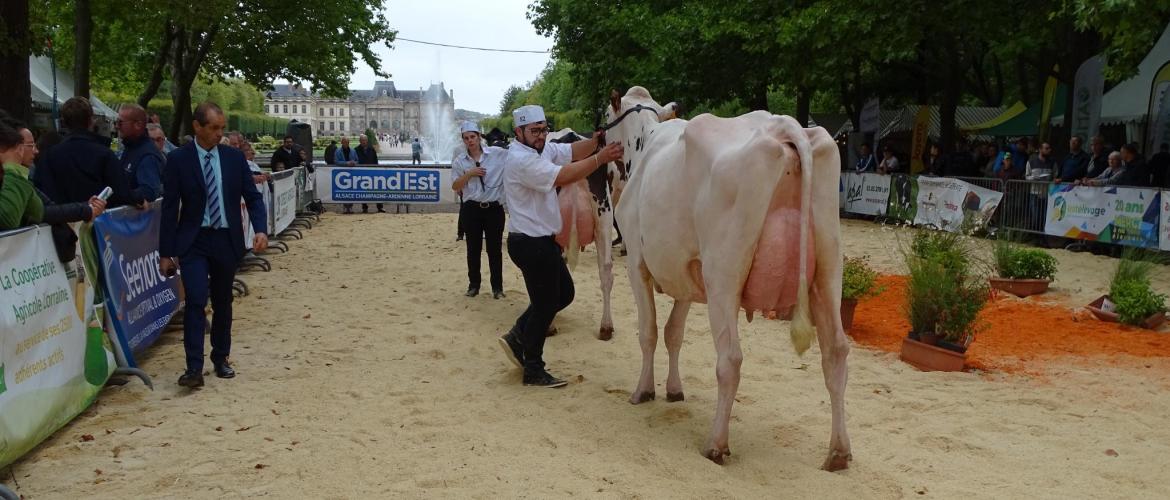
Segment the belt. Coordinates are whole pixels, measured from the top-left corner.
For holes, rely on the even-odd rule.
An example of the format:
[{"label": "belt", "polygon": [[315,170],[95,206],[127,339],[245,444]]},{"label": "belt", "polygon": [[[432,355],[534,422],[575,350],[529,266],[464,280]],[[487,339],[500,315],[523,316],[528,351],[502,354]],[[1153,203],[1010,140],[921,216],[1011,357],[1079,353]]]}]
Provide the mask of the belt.
[{"label": "belt", "polygon": [[472,200],[464,201],[464,205],[478,206],[480,208],[484,209],[497,207],[501,206],[499,202],[495,201],[489,202],[476,201]]},{"label": "belt", "polygon": [[555,235],[539,236],[531,236],[523,233],[517,232],[509,232],[508,235],[509,238],[537,239],[555,239]]}]

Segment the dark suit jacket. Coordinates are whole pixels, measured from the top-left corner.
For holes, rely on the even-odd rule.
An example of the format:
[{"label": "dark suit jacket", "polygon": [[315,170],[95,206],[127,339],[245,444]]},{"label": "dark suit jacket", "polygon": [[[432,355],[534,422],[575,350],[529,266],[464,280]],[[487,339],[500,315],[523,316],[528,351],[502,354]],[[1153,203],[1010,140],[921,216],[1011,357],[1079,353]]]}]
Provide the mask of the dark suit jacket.
[{"label": "dark suit jacket", "polygon": [[[193,141],[169,153],[164,170],[164,189],[159,239],[159,249],[161,257],[179,257],[185,255],[198,235],[203,222],[207,196],[201,161]],[[221,170],[221,194],[224,204],[235,257],[239,260],[246,252],[241,212],[237,209],[242,198],[246,204],[251,223],[256,233],[267,233],[267,215],[264,201],[253,180],[251,173],[241,150],[217,144]]]}]

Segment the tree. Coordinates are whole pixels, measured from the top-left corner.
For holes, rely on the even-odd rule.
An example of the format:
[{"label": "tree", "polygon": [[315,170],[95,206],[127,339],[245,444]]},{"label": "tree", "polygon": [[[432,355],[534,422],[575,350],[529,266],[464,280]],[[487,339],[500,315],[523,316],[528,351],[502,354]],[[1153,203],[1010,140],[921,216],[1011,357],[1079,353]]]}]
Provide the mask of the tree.
[{"label": "tree", "polygon": [[520,87],[516,85],[511,85],[505,92],[500,104],[500,111],[499,116],[502,118],[508,116],[515,107],[515,104],[522,91]]},{"label": "tree", "polygon": [[31,39],[29,31],[29,23],[30,13],[28,0],[4,0],[0,5],[0,74],[4,75],[0,80],[0,107],[16,118],[26,122],[30,122],[32,117],[31,100],[31,92],[29,76],[29,59],[31,47]]}]

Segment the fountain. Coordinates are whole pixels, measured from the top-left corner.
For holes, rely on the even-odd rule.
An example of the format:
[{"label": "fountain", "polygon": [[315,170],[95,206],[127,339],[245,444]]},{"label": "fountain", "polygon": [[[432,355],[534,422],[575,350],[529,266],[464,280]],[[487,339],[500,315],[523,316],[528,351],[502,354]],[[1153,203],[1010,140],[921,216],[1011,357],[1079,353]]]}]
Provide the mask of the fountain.
[{"label": "fountain", "polygon": [[439,101],[423,101],[421,108],[425,127],[422,132],[423,154],[434,163],[446,163],[450,162],[457,148],[461,147],[458,128],[454,118],[452,108]]}]

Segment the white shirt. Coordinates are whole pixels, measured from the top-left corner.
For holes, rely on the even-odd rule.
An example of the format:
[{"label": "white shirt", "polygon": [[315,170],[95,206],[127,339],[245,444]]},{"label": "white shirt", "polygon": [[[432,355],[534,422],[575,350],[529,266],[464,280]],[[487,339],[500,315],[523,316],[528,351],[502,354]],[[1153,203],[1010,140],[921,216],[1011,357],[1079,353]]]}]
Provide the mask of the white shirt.
[{"label": "white shirt", "polygon": [[[487,171],[482,178],[474,176],[467,181],[462,190],[464,201],[490,202],[504,202],[503,177],[504,167],[507,156],[507,151],[498,147],[485,147],[479,165]],[[475,167],[475,162],[465,150],[455,157],[452,163],[452,177],[457,178],[462,176]]]},{"label": "white shirt", "polygon": [[562,167],[572,162],[572,147],[568,144],[546,142],[542,154],[519,142],[513,142],[508,150],[504,171],[504,192],[510,210],[509,231],[535,237],[552,236],[560,233],[562,222],[555,187],[555,180]]}]

